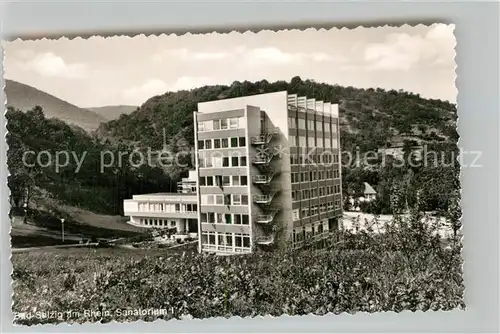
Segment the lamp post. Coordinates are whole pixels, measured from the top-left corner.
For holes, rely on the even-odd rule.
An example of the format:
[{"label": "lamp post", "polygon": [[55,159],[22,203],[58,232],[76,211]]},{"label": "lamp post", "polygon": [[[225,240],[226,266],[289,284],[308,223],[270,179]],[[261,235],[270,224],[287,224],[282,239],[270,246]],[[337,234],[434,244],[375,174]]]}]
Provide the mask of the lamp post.
[{"label": "lamp post", "polygon": [[23,220],[24,224],[27,224],[27,203],[25,202],[23,206],[24,212],[24,216]]},{"label": "lamp post", "polygon": [[65,219],[63,218],[59,219],[61,220],[62,236],[62,243],[64,243],[64,223]]}]

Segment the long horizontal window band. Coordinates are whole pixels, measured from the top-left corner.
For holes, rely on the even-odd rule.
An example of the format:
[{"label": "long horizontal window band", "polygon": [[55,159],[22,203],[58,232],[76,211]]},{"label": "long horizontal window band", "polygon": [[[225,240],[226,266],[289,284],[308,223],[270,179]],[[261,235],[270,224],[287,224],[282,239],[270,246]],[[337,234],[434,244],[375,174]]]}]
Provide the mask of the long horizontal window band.
[{"label": "long horizontal window band", "polygon": [[200,218],[201,223],[215,224],[244,225],[249,225],[250,220],[248,214],[227,214],[211,212],[201,213]]},{"label": "long horizontal window band", "polygon": [[235,175],[231,176],[227,175],[221,175],[219,176],[201,176],[199,179],[199,185],[208,187],[213,186],[219,186],[217,187],[223,186],[227,187],[228,186],[248,186],[248,177],[245,175]]},{"label": "long horizontal window band", "polygon": [[250,235],[237,233],[204,232],[201,232],[201,241],[202,249],[207,250],[222,251],[235,252],[250,251],[251,247],[251,240]]},{"label": "long horizontal window band", "polygon": [[236,156],[230,156],[232,157],[227,156],[219,157],[221,156],[211,157],[199,157],[198,162],[198,168],[212,168],[235,167],[243,167],[247,166],[247,156]]},{"label": "long horizontal window band", "polygon": [[198,150],[207,150],[227,148],[231,148],[246,147],[246,138],[242,136],[238,137],[215,138],[200,140],[197,141],[198,146]]},{"label": "long horizontal window band", "polygon": [[231,118],[227,118],[217,119],[213,120],[199,121],[197,125],[198,132],[205,132],[216,131],[242,128],[243,130],[246,126],[244,117],[233,117]]},{"label": "long horizontal window band", "polygon": [[248,199],[248,195],[236,194],[204,194],[200,196],[201,200],[201,205],[211,205],[232,206],[245,206],[249,203]]}]

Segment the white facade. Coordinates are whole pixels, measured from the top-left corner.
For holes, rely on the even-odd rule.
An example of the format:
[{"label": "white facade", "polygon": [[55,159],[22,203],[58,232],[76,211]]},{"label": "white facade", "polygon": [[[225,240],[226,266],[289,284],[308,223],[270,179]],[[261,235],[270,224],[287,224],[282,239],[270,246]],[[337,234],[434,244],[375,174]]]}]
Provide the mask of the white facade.
[{"label": "white facade", "polygon": [[178,188],[177,192],[179,193],[190,194],[196,193],[196,185],[197,179],[196,170],[191,170],[193,171],[189,171],[189,175],[188,178],[184,178],[179,182],[177,186]]},{"label": "white facade", "polygon": [[146,228],[160,228],[172,230],[173,234],[181,239],[187,236],[193,237],[197,237],[197,210],[198,206],[196,193],[192,193],[189,191],[192,184],[196,179],[193,180],[193,175],[191,172],[189,177],[184,179],[178,193],[159,193],[136,195],[131,199],[124,200],[124,215],[129,217],[128,223],[135,226]]},{"label": "white facade", "polygon": [[223,255],[249,253],[256,249],[270,250],[289,245],[300,248],[310,240],[319,240],[328,236],[328,232],[338,228],[338,220],[342,215],[342,202],[338,105],[292,94],[283,91],[271,93],[198,103],[198,110],[193,112],[195,145],[195,170],[178,184],[178,193],[136,195],[130,200],[124,201],[124,211],[130,218],[130,224],[143,227],[174,228],[176,233],[189,233],[195,230],[198,234],[198,252],[212,252]]},{"label": "white facade", "polygon": [[[299,96],[282,91],[199,103],[198,110],[194,112],[195,134],[196,168],[199,180],[197,188],[199,209],[199,251],[214,252],[218,254],[230,254],[250,252],[257,247],[267,249],[287,241],[299,247],[306,236],[322,237],[336,226],[336,221],[341,215],[341,194],[338,123],[338,105]],[[314,166],[303,157],[308,154],[300,149],[307,148],[314,152],[317,164],[326,163],[321,166]],[[330,161],[318,161],[325,156],[331,157]],[[330,153],[319,157],[324,152]]]}]

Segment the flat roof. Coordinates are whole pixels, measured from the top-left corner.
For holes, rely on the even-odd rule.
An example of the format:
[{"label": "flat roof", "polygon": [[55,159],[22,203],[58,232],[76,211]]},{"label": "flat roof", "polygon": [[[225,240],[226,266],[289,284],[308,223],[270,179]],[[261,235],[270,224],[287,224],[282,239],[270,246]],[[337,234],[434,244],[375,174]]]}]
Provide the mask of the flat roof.
[{"label": "flat roof", "polygon": [[196,193],[179,193],[175,192],[163,193],[159,192],[161,193],[155,193],[137,194],[133,195],[136,196],[186,196],[184,197],[192,196],[196,196]]},{"label": "flat roof", "polygon": [[168,193],[156,193],[154,194],[149,194],[133,195],[133,199],[125,199],[124,202],[145,201],[158,202],[181,203],[187,203],[192,204],[197,202],[197,194],[190,194]]},{"label": "flat roof", "polygon": [[197,112],[202,113],[211,113],[225,111],[244,109],[247,106],[255,106],[260,108],[263,110],[271,110],[281,103],[286,109],[287,97],[288,91],[284,90],[283,91],[264,93],[243,96],[231,98],[218,99],[209,101],[199,102],[197,105]]}]

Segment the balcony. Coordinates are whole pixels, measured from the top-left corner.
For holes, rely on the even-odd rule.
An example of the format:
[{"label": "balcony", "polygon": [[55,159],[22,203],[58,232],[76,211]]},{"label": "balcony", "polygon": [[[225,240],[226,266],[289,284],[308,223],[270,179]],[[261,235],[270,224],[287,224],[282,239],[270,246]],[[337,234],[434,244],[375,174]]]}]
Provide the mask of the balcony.
[{"label": "balcony", "polygon": [[273,157],[273,155],[269,154],[265,155],[258,155],[254,157],[253,156],[252,162],[257,165],[265,165],[270,163]]},{"label": "balcony", "polygon": [[273,221],[278,210],[275,210],[275,211],[269,214],[259,215],[257,216],[256,221],[257,223],[264,224],[268,224],[272,222]]},{"label": "balcony", "polygon": [[269,183],[262,183],[257,185],[263,195],[267,195],[274,194],[280,191],[281,187],[280,188],[277,184]]},{"label": "balcony", "polygon": [[163,211],[165,212],[157,211],[128,211],[128,210],[124,212],[124,216],[140,217],[153,218],[162,218],[167,219],[171,218],[173,219],[177,218],[192,219],[197,219],[198,215],[197,211]]},{"label": "balcony", "polygon": [[259,204],[270,204],[272,201],[276,193],[275,191],[274,193],[266,195],[254,195],[253,197],[254,203]]},{"label": "balcony", "polygon": [[251,143],[255,145],[260,145],[267,144],[267,136],[262,135],[260,136],[256,136],[251,138]]},{"label": "balcony", "polygon": [[255,241],[257,244],[264,245],[269,245],[273,243],[274,241],[274,235],[270,235],[272,236],[262,236],[256,237]]},{"label": "balcony", "polygon": [[267,144],[272,140],[273,136],[279,134],[279,130],[277,129],[274,129],[270,130],[265,130],[265,133],[261,134],[262,135],[252,137],[251,140],[251,144],[256,145],[263,145]]},{"label": "balcony", "polygon": [[274,176],[274,174],[276,173],[272,172],[268,175],[257,175],[253,176],[253,183],[258,184],[269,184],[272,180]]}]

